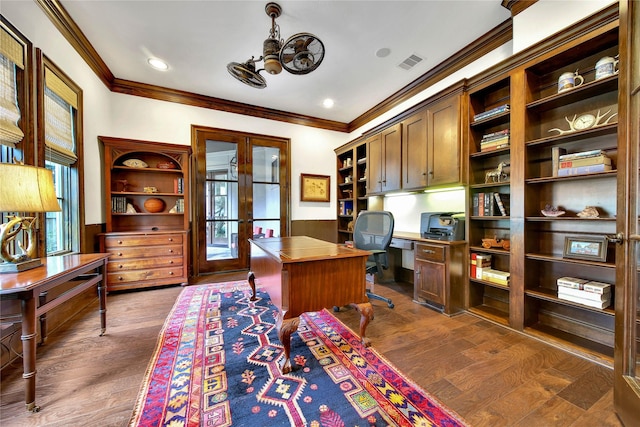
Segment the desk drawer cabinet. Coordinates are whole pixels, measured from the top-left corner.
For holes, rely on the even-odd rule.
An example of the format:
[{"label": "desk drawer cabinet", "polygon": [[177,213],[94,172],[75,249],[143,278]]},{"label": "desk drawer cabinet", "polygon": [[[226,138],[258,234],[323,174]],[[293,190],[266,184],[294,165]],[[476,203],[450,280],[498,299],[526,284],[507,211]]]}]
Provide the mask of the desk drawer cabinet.
[{"label": "desk drawer cabinet", "polygon": [[107,287],[108,291],[132,289],[169,284],[184,283],[188,281],[187,256],[187,232],[178,231],[147,233],[139,232],[106,233],[101,236],[101,251],[111,254],[107,268]]},{"label": "desk drawer cabinet", "polygon": [[462,309],[462,286],[464,266],[463,261],[464,242],[436,243],[421,242],[415,245],[414,260],[414,300],[436,309],[448,315],[454,314]]}]

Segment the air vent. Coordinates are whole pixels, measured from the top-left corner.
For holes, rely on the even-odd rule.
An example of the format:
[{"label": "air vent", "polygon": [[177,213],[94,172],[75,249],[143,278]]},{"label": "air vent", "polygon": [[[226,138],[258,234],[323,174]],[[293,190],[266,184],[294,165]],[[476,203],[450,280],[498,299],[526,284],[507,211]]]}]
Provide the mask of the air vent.
[{"label": "air vent", "polygon": [[412,54],[401,63],[397,66],[405,70],[409,70],[424,59],[416,54]]}]

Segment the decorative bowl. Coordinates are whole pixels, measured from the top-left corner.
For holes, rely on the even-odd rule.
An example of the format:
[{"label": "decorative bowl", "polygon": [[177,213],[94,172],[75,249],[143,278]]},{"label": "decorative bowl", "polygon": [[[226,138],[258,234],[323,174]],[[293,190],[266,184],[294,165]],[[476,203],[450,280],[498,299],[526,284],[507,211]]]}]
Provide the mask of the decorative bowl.
[{"label": "decorative bowl", "polygon": [[150,213],[158,213],[163,211],[165,207],[165,204],[163,200],[158,198],[148,198],[144,203],[144,208]]},{"label": "decorative bowl", "polygon": [[123,162],[124,165],[133,168],[147,168],[148,164],[145,162],[139,159],[128,159]]}]

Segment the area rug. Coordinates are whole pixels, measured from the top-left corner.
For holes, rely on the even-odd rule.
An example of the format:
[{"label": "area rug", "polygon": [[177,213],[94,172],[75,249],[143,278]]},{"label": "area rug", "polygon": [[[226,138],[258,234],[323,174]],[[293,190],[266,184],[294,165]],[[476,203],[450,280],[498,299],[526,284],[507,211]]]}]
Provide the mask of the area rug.
[{"label": "area rug", "polygon": [[284,375],[279,372],[279,359],[284,356],[275,327],[276,310],[267,294],[258,288],[257,301],[250,301],[251,289],[245,282],[184,287],[162,329],[157,346],[144,379],[129,426],[311,426],[315,427],[356,426],[464,426],[465,422],[408,379],[373,349],[364,347],[357,336],[327,310],[302,314],[297,334],[292,334],[291,341],[292,372]]}]

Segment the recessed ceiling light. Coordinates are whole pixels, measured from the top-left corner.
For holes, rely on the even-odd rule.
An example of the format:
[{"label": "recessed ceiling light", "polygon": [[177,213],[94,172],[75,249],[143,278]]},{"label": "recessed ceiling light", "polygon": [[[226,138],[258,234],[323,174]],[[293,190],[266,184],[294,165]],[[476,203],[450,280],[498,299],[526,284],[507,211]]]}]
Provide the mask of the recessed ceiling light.
[{"label": "recessed ceiling light", "polygon": [[377,50],[375,54],[377,57],[382,58],[387,57],[391,52],[392,51],[388,48],[381,48]]},{"label": "recessed ceiling light", "polygon": [[148,63],[154,68],[159,70],[164,71],[168,70],[169,67],[168,64],[161,60],[157,58],[148,58]]},{"label": "recessed ceiling light", "polygon": [[326,108],[332,108],[334,105],[334,100],[328,98],[323,101],[323,106]]}]

